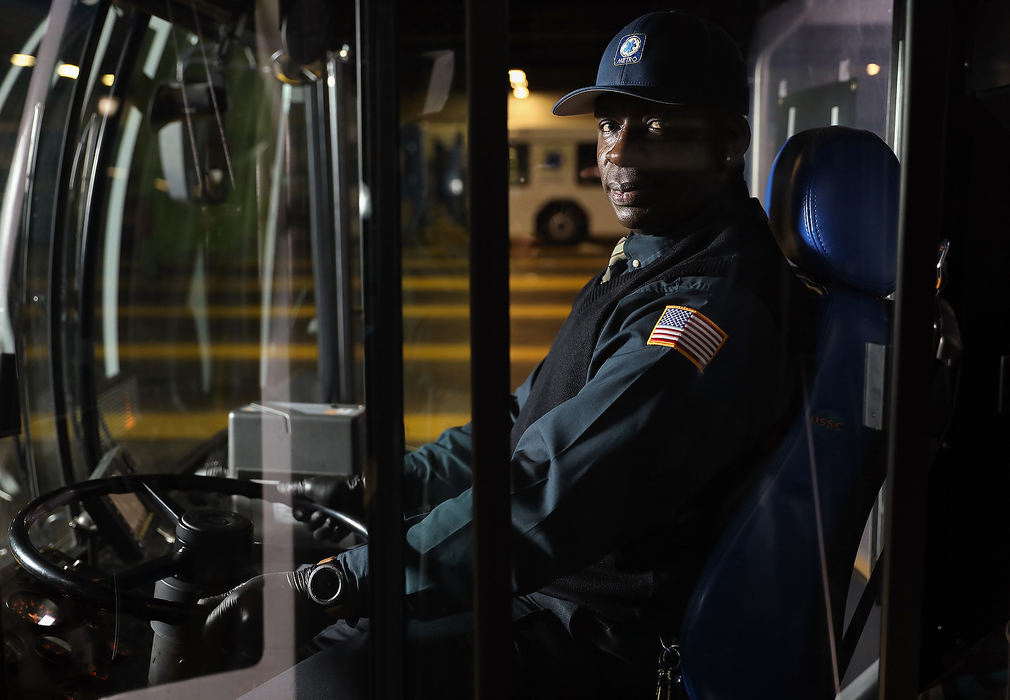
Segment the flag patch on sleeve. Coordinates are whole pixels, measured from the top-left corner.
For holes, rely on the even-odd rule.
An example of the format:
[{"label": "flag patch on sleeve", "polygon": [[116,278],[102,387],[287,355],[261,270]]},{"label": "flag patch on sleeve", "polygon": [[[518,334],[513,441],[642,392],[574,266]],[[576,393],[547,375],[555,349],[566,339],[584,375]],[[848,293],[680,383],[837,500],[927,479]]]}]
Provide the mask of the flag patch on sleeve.
[{"label": "flag patch on sleeve", "polygon": [[727,335],[721,328],[701,313],[688,307],[669,305],[662,313],[647,342],[650,345],[661,345],[674,348],[694,364],[699,370],[703,370],[714,357],[725,342]]}]

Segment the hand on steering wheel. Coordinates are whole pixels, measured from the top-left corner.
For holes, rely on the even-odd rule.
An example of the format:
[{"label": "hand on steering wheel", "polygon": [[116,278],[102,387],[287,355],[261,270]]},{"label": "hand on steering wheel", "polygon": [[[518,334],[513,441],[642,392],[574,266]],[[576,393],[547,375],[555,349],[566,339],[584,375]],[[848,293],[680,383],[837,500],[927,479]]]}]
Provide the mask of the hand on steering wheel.
[{"label": "hand on steering wheel", "polygon": [[357,475],[326,475],[311,477],[291,482],[279,482],[276,487],[281,494],[291,496],[293,500],[292,508],[293,516],[309,529],[316,540],[340,541],[351,532],[363,535],[364,527],[360,523],[364,516],[365,477]]},{"label": "hand on steering wheel", "polygon": [[311,566],[306,566],[293,571],[268,573],[255,576],[222,594],[201,599],[197,603],[202,609],[211,608],[203,626],[204,637],[214,646],[228,641],[233,648],[239,662],[246,656],[254,661],[262,646],[262,641],[256,637],[262,634],[262,615],[265,596],[271,594],[291,594],[294,599],[296,617],[308,621],[317,618],[321,608],[334,617],[342,617],[353,625],[358,620],[356,592],[345,584],[345,576],[335,556]]},{"label": "hand on steering wheel", "polygon": [[[40,496],[25,506],[12,521],[8,533],[11,553],[27,573],[74,598],[92,601],[103,607],[142,616],[148,619],[177,623],[207,614],[206,610],[187,602],[156,598],[140,588],[153,582],[202,565],[192,559],[193,548],[182,548],[155,559],[141,561],[96,579],[50,561],[34,544],[29,534],[30,527],[57,508],[92,497],[104,495],[143,492],[154,502],[165,518],[176,525],[177,541],[180,536],[179,527],[188,523],[211,529],[225,527],[234,514],[213,512],[209,517],[201,517],[201,511],[183,512],[171,499],[163,497],[164,491],[174,490],[217,493],[242,496],[253,499],[265,497],[262,485],[247,481],[214,477],[163,474],[159,475],[129,475],[97,479],[70,485]],[[367,539],[367,530],[359,521],[323,506],[318,506],[302,496],[291,493],[296,506],[307,509],[322,509],[324,514],[352,530],[360,537]]]}]

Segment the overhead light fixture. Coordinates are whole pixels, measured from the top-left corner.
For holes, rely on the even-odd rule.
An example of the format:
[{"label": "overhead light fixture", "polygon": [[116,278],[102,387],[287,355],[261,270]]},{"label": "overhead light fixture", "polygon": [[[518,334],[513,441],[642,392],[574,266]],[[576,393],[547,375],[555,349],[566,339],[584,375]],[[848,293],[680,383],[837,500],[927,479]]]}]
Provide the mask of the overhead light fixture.
[{"label": "overhead light fixture", "polygon": [[15,53],[11,57],[10,61],[12,65],[20,67],[31,67],[35,65],[36,61],[36,57],[32,55],[19,53]]},{"label": "overhead light fixture", "polygon": [[866,71],[869,76],[874,76],[880,73],[881,69],[881,65],[874,63],[868,63],[866,67]]},{"label": "overhead light fixture", "polygon": [[98,99],[96,107],[98,112],[105,117],[111,117],[119,110],[119,99],[114,97],[107,96],[103,96]]},{"label": "overhead light fixture", "polygon": [[529,96],[528,82],[525,71],[518,69],[510,69],[508,73],[510,84],[512,88],[514,96],[519,99],[524,99]]},{"label": "overhead light fixture", "polygon": [[114,83],[115,78],[114,74],[104,74],[101,79],[102,84],[110,88]]},{"label": "overhead light fixture", "polygon": [[77,79],[80,71],[79,67],[75,65],[63,63],[58,66],[57,70],[57,74],[62,77],[73,79]]}]

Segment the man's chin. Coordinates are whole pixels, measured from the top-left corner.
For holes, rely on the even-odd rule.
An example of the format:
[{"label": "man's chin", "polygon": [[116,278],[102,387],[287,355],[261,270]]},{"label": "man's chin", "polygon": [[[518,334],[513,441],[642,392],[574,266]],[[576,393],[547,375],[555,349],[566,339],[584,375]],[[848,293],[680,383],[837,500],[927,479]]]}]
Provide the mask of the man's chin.
[{"label": "man's chin", "polygon": [[624,227],[631,230],[640,230],[643,225],[648,225],[650,218],[649,213],[649,209],[645,207],[615,206],[615,212],[618,222]]}]

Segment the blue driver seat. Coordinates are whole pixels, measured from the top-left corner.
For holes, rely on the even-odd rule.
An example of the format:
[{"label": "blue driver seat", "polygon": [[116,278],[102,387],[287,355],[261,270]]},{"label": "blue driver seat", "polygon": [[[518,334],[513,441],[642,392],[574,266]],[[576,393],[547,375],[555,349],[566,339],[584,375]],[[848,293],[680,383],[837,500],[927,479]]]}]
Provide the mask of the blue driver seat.
[{"label": "blue driver seat", "polygon": [[[887,298],[895,284],[899,163],[887,145],[872,133],[843,127],[827,127],[802,132],[790,138],[775,159],[766,195],[771,227],[783,250],[815,294],[814,345],[805,374],[803,405],[707,561],[685,612],[679,637],[683,686],[693,700],[802,699],[833,697],[838,683],[844,608],[861,534],[885,473],[884,381],[891,309]],[[828,590],[830,616],[824,609]]]}]

